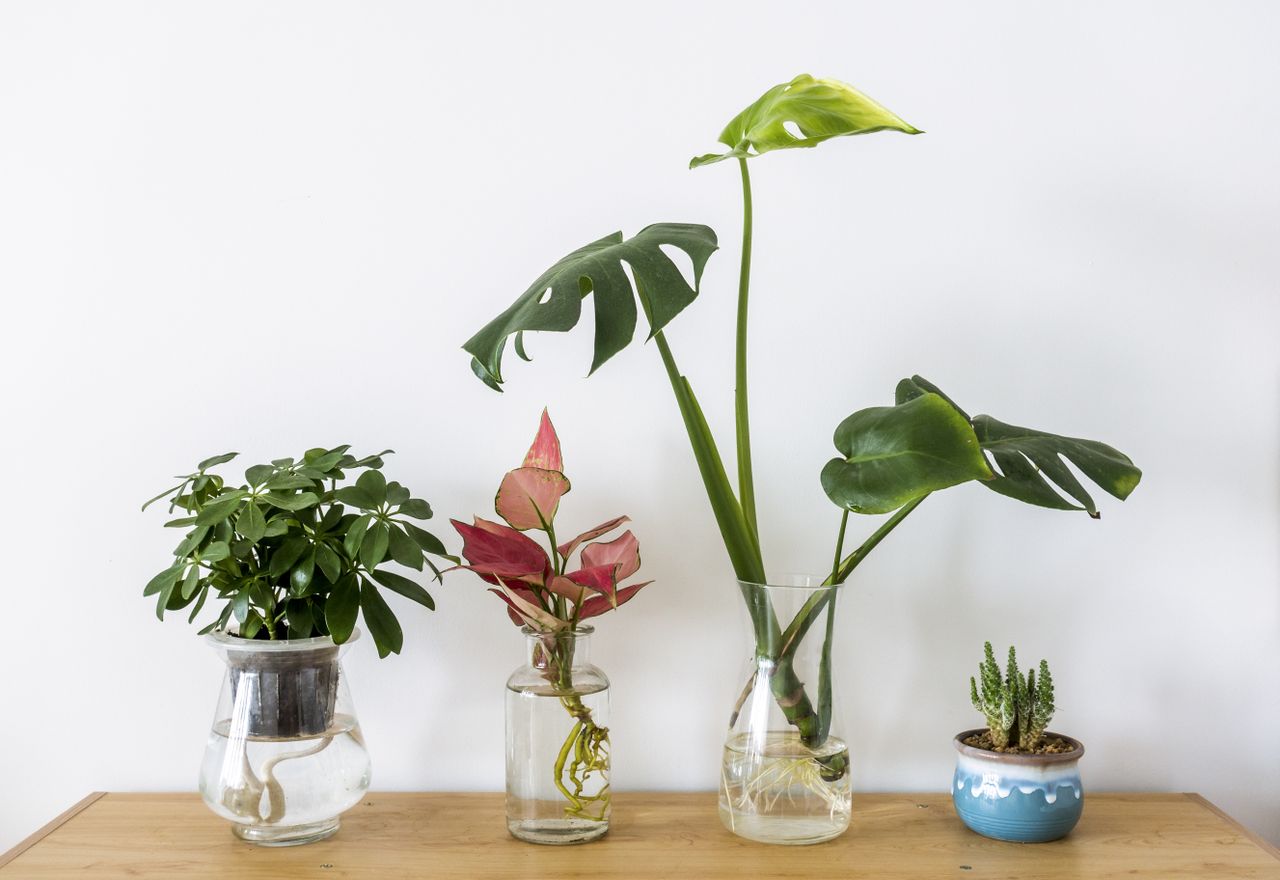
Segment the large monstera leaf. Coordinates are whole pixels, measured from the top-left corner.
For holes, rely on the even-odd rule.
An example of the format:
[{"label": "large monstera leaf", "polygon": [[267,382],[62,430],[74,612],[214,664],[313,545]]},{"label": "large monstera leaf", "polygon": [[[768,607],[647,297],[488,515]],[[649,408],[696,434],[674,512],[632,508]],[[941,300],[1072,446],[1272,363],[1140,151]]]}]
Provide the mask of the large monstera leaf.
[{"label": "large monstera leaf", "polygon": [[[619,231],[569,253],[541,275],[511,306],[472,337],[462,347],[473,356],[472,369],[487,384],[501,392],[501,361],[508,338],[515,334],[517,354],[526,359],[522,335],[527,331],[568,331],[579,323],[582,299],[591,294],[595,300],[595,344],[591,373],[633,341],[637,318],[636,293],[621,263],[628,264],[639,288],[652,337],[697,297],[702,269],[718,246],[715,232],[705,225],[666,223],[648,226],[626,241]],[[669,256],[661,250],[664,244],[685,252],[692,260],[694,283],[691,287]]]},{"label": "large monstera leaf", "polygon": [[822,469],[821,480],[825,493],[838,506],[857,513],[874,514],[890,512],[928,493],[975,479],[986,480],[994,476],[980,450],[978,438],[968,420],[940,395],[928,393],[890,407],[875,407],[857,411],[839,424],[833,441],[843,457],[834,458]]},{"label": "large monstera leaf", "polygon": [[[1042,431],[1010,425],[986,415],[971,418],[935,386],[918,375],[899,383],[896,396],[900,403],[931,395],[942,397],[964,418],[970,421],[983,451],[991,456],[998,470],[996,477],[983,484],[992,491],[1034,505],[1063,510],[1086,510],[1094,519],[1100,516],[1093,498],[1064,462],[1064,457],[1105,491],[1120,500],[1126,499],[1141,480],[1141,472],[1126,455],[1101,442],[1063,436]],[[1079,503],[1070,503],[1058,490]]]},{"label": "large monstera leaf", "polygon": [[[845,83],[801,74],[788,83],[775,86],[730,121],[718,138],[719,142],[730,148],[729,152],[699,156],[691,160],[690,167],[696,167],[732,158],[748,158],[778,149],[813,147],[833,137],[864,134],[888,130],[917,135],[920,131],[878,103]],[[794,127],[794,131],[788,129],[788,122]]]}]

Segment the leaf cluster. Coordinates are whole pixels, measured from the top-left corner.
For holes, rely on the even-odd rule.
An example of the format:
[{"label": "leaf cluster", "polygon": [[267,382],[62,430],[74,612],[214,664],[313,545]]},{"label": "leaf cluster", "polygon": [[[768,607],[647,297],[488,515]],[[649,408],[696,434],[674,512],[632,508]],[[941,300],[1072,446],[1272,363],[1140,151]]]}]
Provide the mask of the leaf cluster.
[{"label": "leaf cluster", "polygon": [[996,663],[991,643],[984,643],[984,659],[979,668],[979,680],[971,677],[971,702],[987,721],[992,743],[1001,750],[1013,744],[1025,751],[1032,751],[1039,745],[1055,711],[1053,683],[1047,662],[1042,659],[1039,665],[1039,681],[1034,670],[1029,670],[1025,678],[1019,672],[1015,647],[1010,647],[1004,677]]},{"label": "leaf cluster", "polygon": [[[164,526],[189,530],[173,552],[173,562],[148,582],[143,594],[156,597],[156,616],[190,607],[188,620],[193,623],[210,596],[224,603],[218,617],[200,631],[228,630],[234,618],[239,636],[252,639],[299,639],[328,635],[339,645],[349,639],[361,615],[381,656],[401,652],[403,629],[382,594],[382,589],[397,593],[429,609],[435,609],[432,597],[417,581],[384,568],[393,562],[420,572],[428,567],[438,581],[441,573],[431,556],[456,562],[439,539],[415,523],[433,516],[430,505],[381,473],[387,451],[357,459],[344,446],[308,449],[300,459],[284,458],[246,468],[244,482],[234,486],[209,469],[233,460],[238,453],[226,453],[200,461],[195,472],[177,477],[182,482],[147,501],[142,508],[167,498],[170,513],[182,512]],[[358,470],[362,473],[347,485],[340,485]]]}]

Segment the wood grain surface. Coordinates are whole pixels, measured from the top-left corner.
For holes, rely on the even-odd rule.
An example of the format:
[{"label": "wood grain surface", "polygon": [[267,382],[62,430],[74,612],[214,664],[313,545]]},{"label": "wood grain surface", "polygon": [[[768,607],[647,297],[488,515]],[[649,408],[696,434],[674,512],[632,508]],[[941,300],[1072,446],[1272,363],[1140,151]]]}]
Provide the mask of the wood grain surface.
[{"label": "wood grain surface", "polygon": [[325,842],[279,850],[241,843],[195,794],[109,794],[82,802],[36,839],[0,858],[0,880],[56,878],[235,878],[239,880],[453,878],[460,880],[535,880],[539,878],[750,880],[757,878],[938,878],[1048,880],[1063,878],[1280,878],[1280,858],[1201,797],[1181,794],[1088,794],[1080,826],[1064,841],[1033,845],[1002,843],[976,836],[960,824],[946,795],[863,794],[855,797],[853,827],[836,841],[809,847],[768,847],[736,838],[720,827],[714,793],[637,793],[616,795],[613,828],[600,842],[574,847],[546,847],[520,843],[506,835],[501,794],[388,793],[374,794],[344,816],[341,831]]}]

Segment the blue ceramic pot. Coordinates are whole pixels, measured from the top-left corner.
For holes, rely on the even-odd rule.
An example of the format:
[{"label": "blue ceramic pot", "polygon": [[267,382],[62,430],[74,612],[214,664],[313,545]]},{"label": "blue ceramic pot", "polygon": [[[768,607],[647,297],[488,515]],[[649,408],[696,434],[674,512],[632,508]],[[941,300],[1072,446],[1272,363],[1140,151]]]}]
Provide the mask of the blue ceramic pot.
[{"label": "blue ceramic pot", "polygon": [[965,745],[964,739],[985,732],[981,729],[962,732],[953,741],[959,753],[952,788],[953,801],[958,815],[970,829],[989,838],[1020,842],[1044,842],[1064,837],[1074,828],[1082,813],[1084,796],[1077,763],[1084,752],[1084,746],[1073,738],[1051,733],[1045,735],[1060,738],[1075,747],[1068,752],[1041,755],[1000,753]]}]

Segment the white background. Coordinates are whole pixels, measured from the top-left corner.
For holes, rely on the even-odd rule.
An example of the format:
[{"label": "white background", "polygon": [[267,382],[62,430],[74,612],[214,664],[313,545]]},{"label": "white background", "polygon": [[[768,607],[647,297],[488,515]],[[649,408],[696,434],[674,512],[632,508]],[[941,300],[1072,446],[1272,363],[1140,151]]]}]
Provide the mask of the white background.
[{"label": "white background", "polygon": [[[0,372],[3,430],[0,848],[10,845],[90,790],[192,790],[221,672],[217,660],[176,614],[161,625],[140,592],[179,537],[138,504],[204,456],[236,448],[244,465],[328,443],[398,450],[386,470],[433,502],[442,538],[447,517],[489,513],[499,476],[519,463],[546,402],[560,431],[574,490],[561,509],[562,532],[628,512],[655,585],[599,630],[597,658],[615,682],[615,784],[622,789],[712,789],[744,637],[731,576],[655,350],[638,342],[589,380],[590,319],[573,335],[530,338],[531,366],[508,356],[509,393],[497,396],[472,378],[459,345],[561,255],[599,236],[664,220],[707,222],[721,233],[700,300],[674,323],[669,336],[730,456],[733,310],[740,188],[733,164],[685,170],[743,105],[801,71],[849,80],[928,133],[844,139],[753,161],[757,211],[752,388],[763,542],[775,572],[825,566],[838,518],[816,483],[836,423],[856,408],[889,402],[897,379],[919,371],[973,412],[1116,444],[1146,471],[1129,503],[1103,500],[1103,520],[1023,506],[970,484],[931,499],[860,569],[843,616],[845,707],[859,790],[947,790],[954,732],[978,723],[966,690],[985,638],[1053,664],[1060,708],[1054,727],[1086,741],[1085,782],[1094,790],[1198,790],[1271,840],[1280,841],[1280,650],[1277,291],[1280,11],[1267,3],[691,4],[84,4],[7,2],[0,10]],[[368,639],[350,650],[348,668],[381,789],[499,789],[502,785],[502,681],[520,659],[520,638],[478,580],[459,574],[436,589],[436,614],[391,597],[407,633],[403,655],[379,662]]]}]

